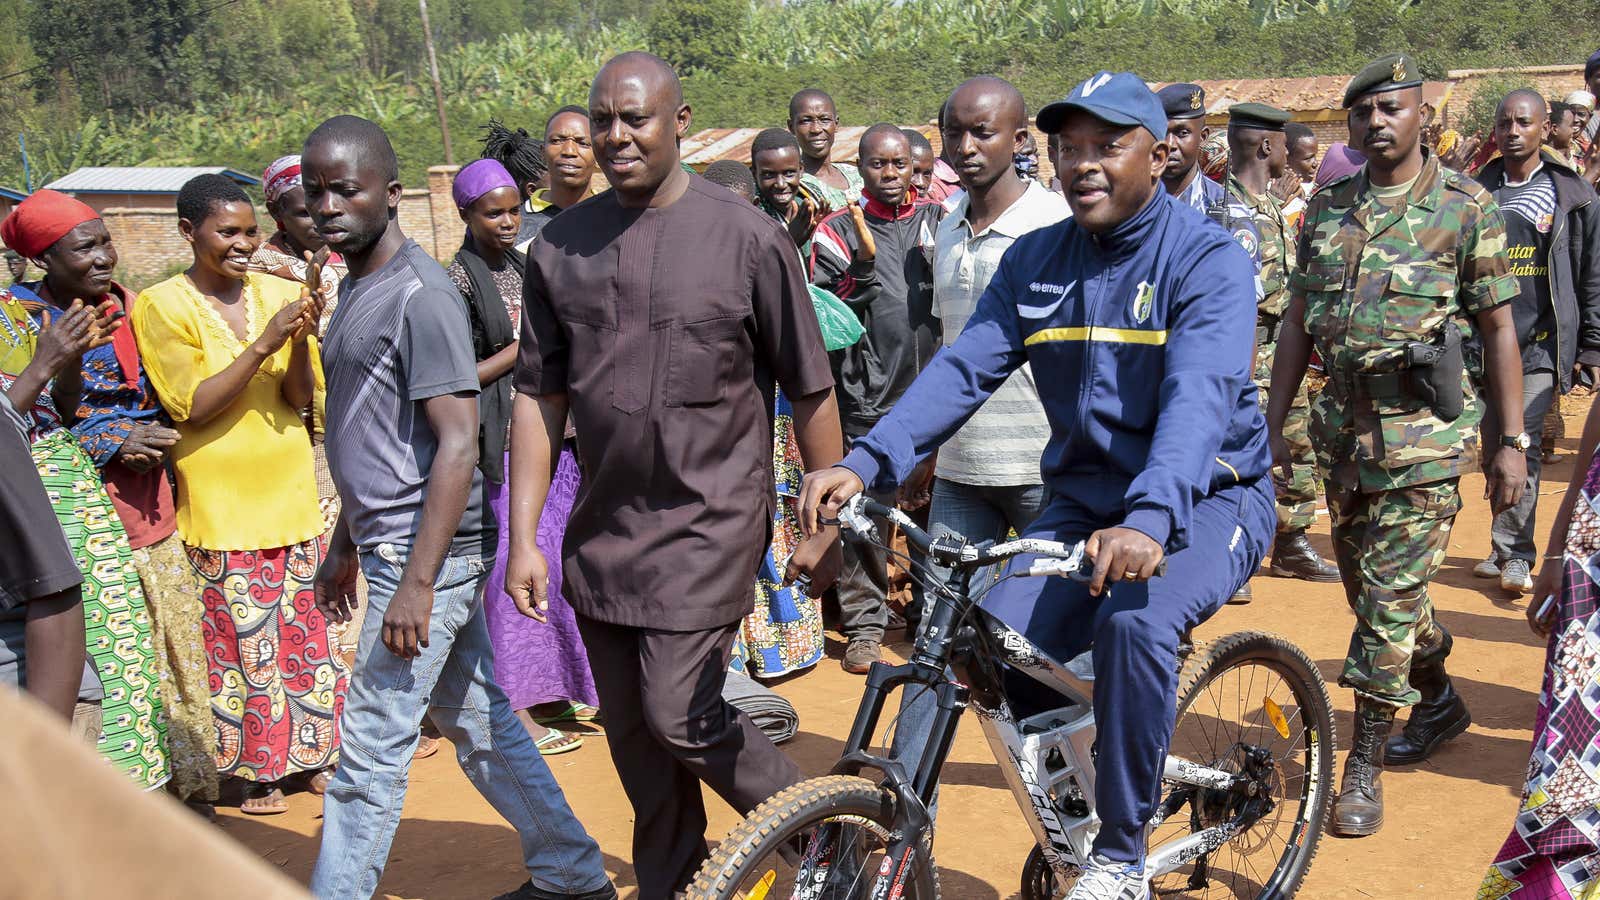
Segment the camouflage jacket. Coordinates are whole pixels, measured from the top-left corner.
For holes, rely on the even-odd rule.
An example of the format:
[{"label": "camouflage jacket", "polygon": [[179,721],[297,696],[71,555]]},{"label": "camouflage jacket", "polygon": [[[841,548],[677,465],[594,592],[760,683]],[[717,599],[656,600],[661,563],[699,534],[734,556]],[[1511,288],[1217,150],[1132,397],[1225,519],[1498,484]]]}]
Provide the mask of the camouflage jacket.
[{"label": "camouflage jacket", "polygon": [[1281,318],[1288,305],[1287,274],[1294,269],[1295,252],[1280,202],[1268,192],[1256,198],[1230,173],[1226,186],[1231,206],[1239,213],[1248,214],[1254,225],[1259,246],[1254,255],[1258,260],[1261,291],[1257,310],[1262,314]]},{"label": "camouflage jacket", "polygon": [[1288,283],[1293,297],[1303,300],[1305,328],[1325,365],[1329,383],[1313,404],[1311,434],[1323,471],[1337,484],[1370,492],[1454,478],[1477,467],[1476,430],[1484,412],[1464,374],[1465,412],[1453,422],[1443,421],[1428,407],[1376,376],[1399,372],[1407,342],[1438,340],[1447,321],[1457,320],[1465,337],[1472,335],[1471,317],[1512,299],[1519,290],[1509,270],[1503,217],[1489,194],[1467,176],[1444,169],[1430,153],[1409,193],[1395,207],[1384,207],[1370,191],[1365,168],[1318,191],[1309,202],[1299,235],[1296,264]]}]

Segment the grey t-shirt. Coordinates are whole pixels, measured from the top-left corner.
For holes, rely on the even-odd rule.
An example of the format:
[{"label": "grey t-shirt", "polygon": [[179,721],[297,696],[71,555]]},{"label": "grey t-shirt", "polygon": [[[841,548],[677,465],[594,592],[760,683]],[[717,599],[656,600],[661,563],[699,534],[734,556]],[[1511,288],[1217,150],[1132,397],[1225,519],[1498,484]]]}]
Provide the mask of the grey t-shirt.
[{"label": "grey t-shirt", "polygon": [[[354,542],[364,550],[385,542],[410,547],[416,535],[437,442],[420,401],[448,394],[478,394],[479,385],[466,305],[440,265],[411,240],[380,269],[362,277],[346,277],[340,287],[340,300],[321,348],[326,380],[326,454]],[[451,547],[451,555],[474,555],[495,549],[495,524],[485,504],[482,473],[475,466],[470,500]]]}]

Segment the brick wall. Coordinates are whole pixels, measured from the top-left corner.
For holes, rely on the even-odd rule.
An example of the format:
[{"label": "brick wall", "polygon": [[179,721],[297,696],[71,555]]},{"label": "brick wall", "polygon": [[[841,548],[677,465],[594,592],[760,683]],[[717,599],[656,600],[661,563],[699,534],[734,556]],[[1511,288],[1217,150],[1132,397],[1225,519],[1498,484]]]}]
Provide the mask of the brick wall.
[{"label": "brick wall", "polygon": [[[111,207],[100,211],[119,253],[118,279],[131,288],[143,289],[188,264],[193,259],[189,246],[178,231],[175,209]],[[463,226],[449,194],[457,167],[435,167],[429,171],[429,187],[408,189],[403,192],[398,214],[402,230],[436,258],[447,262],[460,246]],[[264,236],[269,235],[274,225],[263,209],[258,209],[257,214]]]},{"label": "brick wall", "polygon": [[118,280],[131,288],[141,289],[157,282],[175,270],[187,266],[193,259],[190,247],[178,231],[178,216],[175,209],[152,209],[112,207],[102,210],[101,214],[119,255]]},{"label": "brick wall", "polygon": [[460,247],[464,228],[452,196],[453,180],[460,167],[454,166],[435,166],[429,168],[427,175],[428,185],[427,190],[431,215],[431,225],[428,231],[433,244],[423,243],[421,238],[413,235],[436,259],[445,260],[450,259]]},{"label": "brick wall", "polygon": [[[398,212],[398,217],[400,225],[405,234],[418,242],[423,249],[437,258],[442,258],[436,248],[430,191],[422,187],[404,190]],[[451,254],[459,245],[459,237],[455,244],[450,247]]]}]

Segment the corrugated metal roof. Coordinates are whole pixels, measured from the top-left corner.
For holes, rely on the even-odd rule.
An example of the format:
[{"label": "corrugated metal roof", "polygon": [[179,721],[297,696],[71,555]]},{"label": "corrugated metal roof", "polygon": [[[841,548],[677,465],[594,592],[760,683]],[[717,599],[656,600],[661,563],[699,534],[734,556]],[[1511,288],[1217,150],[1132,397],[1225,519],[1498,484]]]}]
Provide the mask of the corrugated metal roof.
[{"label": "corrugated metal roof", "polygon": [[[750,148],[756,136],[764,129],[758,128],[741,128],[737,129],[706,129],[692,135],[681,144],[682,161],[698,170],[719,159],[730,159],[749,164],[751,157]],[[849,126],[838,128],[830,158],[835,163],[856,163],[860,136],[871,126]],[[937,150],[940,144],[936,126],[932,125],[904,126],[919,131],[929,138]]]},{"label": "corrugated metal roof", "polygon": [[[1349,76],[1312,76],[1313,77],[1203,80],[1194,82],[1205,90],[1208,115],[1225,115],[1231,105],[1249,102],[1264,103],[1291,112],[1314,112],[1341,109],[1344,91],[1350,80]],[[1424,99],[1438,108],[1447,97],[1455,82],[1430,81],[1423,84]],[[1170,83],[1151,83],[1152,90],[1158,90]]]},{"label": "corrugated metal roof", "polygon": [[206,167],[87,167],[78,169],[44,187],[64,192],[105,193],[177,193],[185,182],[201,174],[222,174],[243,185],[254,185],[260,183],[258,179],[242,172],[221,166]]}]

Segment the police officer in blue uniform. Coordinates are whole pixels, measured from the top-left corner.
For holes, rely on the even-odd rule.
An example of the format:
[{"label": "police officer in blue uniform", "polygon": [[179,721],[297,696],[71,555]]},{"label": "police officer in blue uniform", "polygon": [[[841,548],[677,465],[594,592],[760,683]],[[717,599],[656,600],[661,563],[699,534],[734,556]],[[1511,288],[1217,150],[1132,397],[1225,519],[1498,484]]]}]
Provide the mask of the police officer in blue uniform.
[{"label": "police officer in blue uniform", "polygon": [[[802,484],[801,511],[807,529],[864,488],[891,489],[960,425],[1012,371],[1029,362],[1053,433],[1040,465],[1053,499],[1024,536],[1087,543],[1096,569],[1090,585],[1055,578],[1004,580],[987,595],[985,607],[1062,661],[1094,644],[1099,771],[1095,797],[1102,822],[1092,859],[1069,897],[1147,898],[1144,831],[1155,806],[1174,720],[1177,647],[1182,633],[1212,615],[1257,568],[1276,527],[1267,441],[1252,374],[1256,267],[1226,232],[1157,186],[1168,160],[1166,112],[1144,82],[1131,73],[1100,72],[1039,112],[1037,127],[1059,137],[1060,176],[1074,217],[1020,237],[1006,255],[957,343],[938,354],[894,407],[837,467],[810,473]],[[1151,577],[1165,557],[1166,577]]]},{"label": "police officer in blue uniform", "polygon": [[1198,84],[1178,83],[1166,86],[1157,92],[1167,119],[1166,143],[1169,151],[1168,161],[1161,175],[1162,183],[1167,192],[1197,211],[1215,218],[1220,208],[1226,204],[1226,191],[1221,184],[1205,176],[1201,170],[1201,146],[1209,130],[1205,124],[1206,107],[1205,92]]}]

